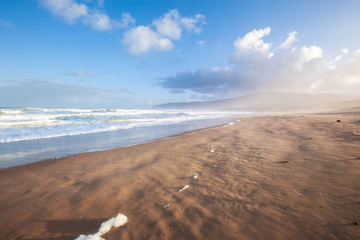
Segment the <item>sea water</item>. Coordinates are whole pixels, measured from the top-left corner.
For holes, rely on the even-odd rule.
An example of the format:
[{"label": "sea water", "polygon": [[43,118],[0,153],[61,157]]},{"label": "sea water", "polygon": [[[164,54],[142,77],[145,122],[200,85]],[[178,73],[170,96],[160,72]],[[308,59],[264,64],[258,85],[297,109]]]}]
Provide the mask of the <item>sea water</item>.
[{"label": "sea water", "polygon": [[83,152],[111,149],[117,147],[133,145],[165,137],[207,127],[229,123],[235,116],[247,115],[251,113],[200,111],[154,110],[96,109],[62,109],[40,108],[0,108],[0,169],[18,165],[26,164],[47,159],[60,157]]}]

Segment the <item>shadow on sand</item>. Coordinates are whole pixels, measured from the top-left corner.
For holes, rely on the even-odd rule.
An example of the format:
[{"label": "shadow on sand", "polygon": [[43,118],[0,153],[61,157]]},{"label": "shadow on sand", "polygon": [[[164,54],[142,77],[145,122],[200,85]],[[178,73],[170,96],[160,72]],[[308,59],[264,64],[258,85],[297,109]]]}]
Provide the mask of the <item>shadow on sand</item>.
[{"label": "shadow on sand", "polygon": [[44,223],[47,231],[46,236],[42,237],[35,238],[23,237],[17,238],[17,240],[67,240],[72,240],[76,238],[83,233],[85,235],[97,232],[101,224],[107,220],[109,220],[105,218],[99,219],[80,219],[58,220],[34,220],[36,221]]}]

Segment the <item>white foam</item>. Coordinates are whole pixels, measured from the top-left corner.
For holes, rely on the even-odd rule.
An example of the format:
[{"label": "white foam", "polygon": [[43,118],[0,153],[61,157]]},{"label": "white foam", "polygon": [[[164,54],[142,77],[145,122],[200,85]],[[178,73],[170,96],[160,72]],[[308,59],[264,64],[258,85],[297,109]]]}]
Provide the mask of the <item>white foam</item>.
[{"label": "white foam", "polygon": [[193,176],[194,179],[197,179],[198,177],[198,175]]},{"label": "white foam", "polygon": [[163,208],[167,208],[167,207],[171,206],[171,204],[167,204],[163,206]]},{"label": "white foam", "polygon": [[131,128],[180,123],[185,123],[189,121],[196,121],[210,119],[214,119],[228,116],[233,113],[217,112],[195,111],[157,110],[133,110],[111,109],[64,109],[32,108],[0,108],[0,134],[1,136],[0,143],[23,141],[78,135],[94,133],[114,131]]},{"label": "white foam", "polygon": [[212,154],[214,151],[213,147],[210,151]]},{"label": "white foam", "polygon": [[126,216],[120,213],[117,216],[110,219],[105,222],[102,223],[97,233],[93,234],[85,235],[81,235],[77,238],[74,240],[104,240],[101,236],[109,231],[110,231],[110,229],[114,227],[115,228],[119,227],[125,224],[128,220]]},{"label": "white foam", "polygon": [[178,191],[179,192],[181,192],[187,189],[188,187],[189,189],[189,185],[185,185],[183,188]]}]

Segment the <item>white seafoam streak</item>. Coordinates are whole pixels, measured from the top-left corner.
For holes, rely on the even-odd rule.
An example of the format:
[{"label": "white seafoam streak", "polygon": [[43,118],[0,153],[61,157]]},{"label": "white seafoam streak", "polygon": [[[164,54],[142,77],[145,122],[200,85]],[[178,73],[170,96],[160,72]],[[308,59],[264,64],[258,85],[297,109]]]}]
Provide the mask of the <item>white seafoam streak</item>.
[{"label": "white seafoam streak", "polygon": [[105,240],[101,236],[108,232],[112,228],[116,228],[121,226],[127,223],[128,220],[126,216],[120,213],[117,216],[110,219],[105,222],[102,223],[97,233],[86,235],[81,235],[74,240]]},{"label": "white seafoam streak", "polygon": [[185,185],[183,188],[178,191],[179,193],[187,189],[188,187],[189,189],[189,185]]},{"label": "white seafoam streak", "polygon": [[0,143],[21,141],[77,135],[93,133],[106,132],[145,126],[166,125],[166,124],[183,123],[189,121],[200,121],[206,119],[213,119],[227,116],[232,113],[216,112],[194,111],[153,110],[133,110],[111,109],[57,109],[35,108],[0,108]]}]

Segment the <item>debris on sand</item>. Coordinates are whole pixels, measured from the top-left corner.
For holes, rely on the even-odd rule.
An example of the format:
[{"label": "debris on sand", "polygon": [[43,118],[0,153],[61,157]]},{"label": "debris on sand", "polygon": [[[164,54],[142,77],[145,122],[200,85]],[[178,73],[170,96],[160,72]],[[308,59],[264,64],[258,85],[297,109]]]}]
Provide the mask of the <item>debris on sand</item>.
[{"label": "debris on sand", "polygon": [[288,163],[290,161],[286,160],[284,161],[280,161],[277,163]]}]

